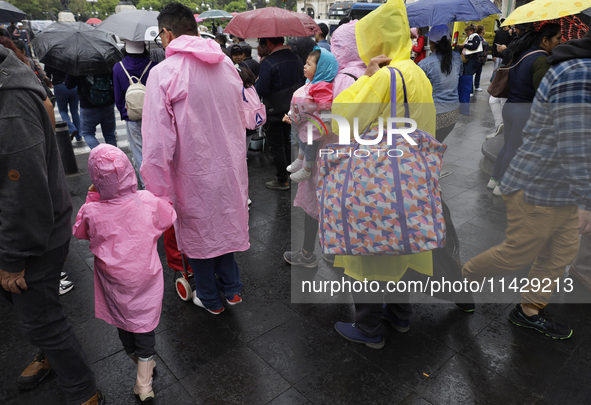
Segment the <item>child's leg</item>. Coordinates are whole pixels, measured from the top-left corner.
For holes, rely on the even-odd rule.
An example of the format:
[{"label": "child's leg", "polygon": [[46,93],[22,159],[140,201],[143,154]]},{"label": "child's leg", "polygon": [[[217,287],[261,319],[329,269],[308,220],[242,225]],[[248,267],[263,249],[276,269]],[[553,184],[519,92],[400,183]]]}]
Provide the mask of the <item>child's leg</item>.
[{"label": "child's leg", "polygon": [[318,141],[313,141],[312,145],[306,145],[305,154],[305,167],[304,167],[306,171],[312,171],[312,169],[316,164],[317,152],[320,144],[320,140],[316,140]]},{"label": "child's leg", "polygon": [[126,331],[120,328],[117,328],[121,342],[127,355],[132,356],[138,355],[136,353],[136,349],[134,337],[134,333]]},{"label": "child's leg", "polygon": [[297,159],[290,164],[287,168],[287,172],[294,173],[300,170],[303,166],[303,162],[307,145],[303,142],[301,140],[298,135],[296,138],[297,138],[299,145],[299,150]]},{"label": "child's leg", "polygon": [[155,347],[155,334],[154,330],[149,332],[141,333],[133,333],[133,337],[136,349],[135,353],[138,359],[148,359],[156,354]]},{"label": "child's leg", "polygon": [[155,364],[153,357],[156,353],[155,348],[155,335],[154,331],[143,333],[133,333],[133,337],[136,348],[137,361],[137,372],[136,383],[134,387],[134,393],[139,396],[142,402],[154,397],[154,393],[152,387],[152,382]]}]

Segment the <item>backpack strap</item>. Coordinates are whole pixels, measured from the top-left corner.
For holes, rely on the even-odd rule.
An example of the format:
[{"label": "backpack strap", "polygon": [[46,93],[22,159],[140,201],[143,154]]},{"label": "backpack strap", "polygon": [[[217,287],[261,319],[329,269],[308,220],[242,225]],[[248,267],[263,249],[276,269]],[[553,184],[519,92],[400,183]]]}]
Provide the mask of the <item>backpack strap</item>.
[{"label": "backpack strap", "polygon": [[131,76],[130,76],[128,72],[125,68],[122,61],[119,62],[123,70],[127,76],[129,80],[130,85],[133,85],[134,83]]},{"label": "backpack strap", "polygon": [[152,63],[151,59],[148,64],[142,73],[139,79],[139,81],[140,83],[144,75],[148,70]]}]

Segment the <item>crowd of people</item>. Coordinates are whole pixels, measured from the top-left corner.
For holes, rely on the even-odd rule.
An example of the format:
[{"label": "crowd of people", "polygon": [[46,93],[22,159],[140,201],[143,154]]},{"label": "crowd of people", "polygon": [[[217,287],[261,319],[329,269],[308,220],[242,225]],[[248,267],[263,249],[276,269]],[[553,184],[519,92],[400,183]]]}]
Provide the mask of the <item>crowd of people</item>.
[{"label": "crowd of people", "polygon": [[[265,186],[282,192],[297,184],[294,206],[305,210],[303,247],[283,253],[285,261],[294,266],[317,267],[319,259],[314,253],[317,237],[322,231],[323,192],[316,187],[328,174],[319,168],[319,150],[339,142],[336,122],[320,117],[331,112],[370,130],[394,115],[414,119],[417,129],[438,152],[459,118],[458,84],[461,75],[475,76],[473,91],[480,92],[482,67],[489,56],[482,26],[466,26],[466,41],[454,49],[447,25],[435,25],[426,33],[410,28],[403,0],[390,0],[361,20],[343,21],[328,40],[328,27],[322,23],[314,38],[259,38],[257,62],[250,45],[240,38],[228,48],[222,32],[214,41],[201,38],[192,10],[179,3],[170,3],[158,14],[159,41],[167,56],[162,62],[152,60],[144,42],[125,41],[125,58],[114,66],[111,74],[73,76],[32,60],[27,32],[17,27],[0,38],[0,77],[0,171],[7,174],[0,181],[0,280],[30,341],[40,353],[18,379],[19,388],[32,389],[52,368],[69,404],[105,404],[83,350],[59,302],[58,287],[71,236],[89,240],[94,259],[95,315],[117,328],[124,351],[137,366],[134,391],[141,401],[152,400],[156,349],[155,328],[159,324],[163,293],[163,268],[155,248],[163,232],[169,266],[185,257],[195,279],[192,303],[217,317],[229,306],[243,303],[241,275],[234,254],[249,250],[247,149],[251,136],[263,123],[276,174]],[[534,329],[554,339],[568,339],[574,330],[560,320],[551,319],[544,311],[567,265],[572,264],[570,274],[591,291],[591,145],[589,137],[591,110],[591,35],[563,43],[560,24],[549,22],[537,28],[530,24],[500,29],[492,46],[495,67],[508,67],[508,98],[489,97],[496,125],[494,136],[505,132],[489,187],[506,202],[508,223],[505,241],[461,265],[446,247],[398,255],[335,255],[324,245],[323,259],[341,268],[354,281],[399,282],[409,270],[434,277],[445,267],[459,280],[478,281],[531,266],[529,279],[554,281],[540,292],[524,292],[508,318],[516,325]],[[336,322],[334,327],[341,337],[377,350],[385,346],[383,320],[401,333],[409,331],[412,312],[408,292],[379,294],[353,291],[355,322]],[[90,146],[88,169],[92,185],[71,229],[72,203],[57,149],[52,94],[73,138]],[[430,188],[432,214],[443,211],[448,237],[456,232],[438,187]],[[126,124],[132,159],[117,147],[115,107]],[[464,312],[475,312],[473,296],[467,291],[450,299]],[[100,123],[106,144],[100,144],[94,132]],[[357,191],[360,199],[374,194],[369,187]],[[248,116],[264,106],[262,120]],[[298,144],[298,156],[292,156],[292,144]],[[414,170],[432,172],[417,163]],[[142,104],[132,95],[142,91]]]}]

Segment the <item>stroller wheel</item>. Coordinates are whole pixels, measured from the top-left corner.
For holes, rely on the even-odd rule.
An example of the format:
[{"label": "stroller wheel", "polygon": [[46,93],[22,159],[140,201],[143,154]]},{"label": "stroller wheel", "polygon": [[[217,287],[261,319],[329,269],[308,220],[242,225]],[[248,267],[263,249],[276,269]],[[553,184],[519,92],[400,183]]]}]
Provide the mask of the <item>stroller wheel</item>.
[{"label": "stroller wheel", "polygon": [[189,283],[184,277],[180,277],[175,281],[175,285],[177,293],[179,296],[183,301],[187,301],[191,300],[191,296],[192,292],[191,287]]}]

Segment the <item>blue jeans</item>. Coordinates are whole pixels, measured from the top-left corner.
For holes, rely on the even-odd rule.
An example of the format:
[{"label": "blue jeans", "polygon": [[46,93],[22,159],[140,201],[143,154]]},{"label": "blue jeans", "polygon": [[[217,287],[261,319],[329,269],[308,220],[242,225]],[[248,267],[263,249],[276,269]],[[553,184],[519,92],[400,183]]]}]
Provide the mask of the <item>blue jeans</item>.
[{"label": "blue jeans", "polygon": [[32,256],[26,259],[25,266],[25,279],[28,289],[20,294],[11,294],[15,312],[20,324],[30,342],[46,354],[57,377],[58,385],[64,393],[67,403],[77,405],[89,400],[96,392],[94,377],[80,343],[72,327],[67,320],[59,299],[58,289],[61,272],[69,250],[69,241],[63,245],[36,257]]},{"label": "blue jeans", "polygon": [[[62,120],[66,122],[70,133],[74,133],[76,131],[80,132],[81,127],[80,127],[79,104],[79,97],[77,93],[77,88],[67,89],[64,83],[54,85],[54,92],[60,115]],[[68,112],[68,106],[72,117],[71,121]],[[77,141],[82,139],[80,135],[76,136]]]},{"label": "blue jeans", "polygon": [[492,177],[498,181],[500,181],[503,175],[509,166],[512,159],[515,155],[517,150],[522,144],[522,132],[529,118],[531,110],[531,104],[525,104],[511,103],[507,102],[503,108],[504,136],[504,144],[497,156]]},{"label": "blue jeans", "polygon": [[473,57],[468,60],[468,62],[463,65],[464,69],[464,75],[471,76],[472,76],[477,73],[479,66],[481,69],[482,65],[478,62],[476,57]]},{"label": "blue jeans", "polygon": [[240,278],[240,271],[234,258],[234,253],[228,253],[218,257],[207,259],[193,259],[189,258],[189,263],[194,272],[195,288],[197,297],[201,300],[205,307],[211,310],[218,310],[222,308],[223,303],[219,295],[220,292],[229,298],[241,293],[242,285]]},{"label": "blue jeans", "polygon": [[142,164],[142,135],[141,131],[142,121],[126,121],[126,126],[130,149],[131,150],[134,162],[133,162],[140,181],[141,188],[143,189],[143,180],[140,173],[140,169]]},{"label": "blue jeans", "polygon": [[96,126],[100,124],[106,143],[117,146],[116,138],[115,134],[116,124],[114,108],[114,104],[104,107],[81,108],[81,129],[80,133],[85,140],[88,146],[92,149],[99,145],[99,141],[96,138]]},{"label": "blue jeans", "polygon": [[301,141],[298,134],[297,139],[299,142],[299,154],[305,156],[305,167],[310,169],[316,165],[317,151],[320,144],[320,140],[313,141],[312,145],[310,145],[305,142]]}]

